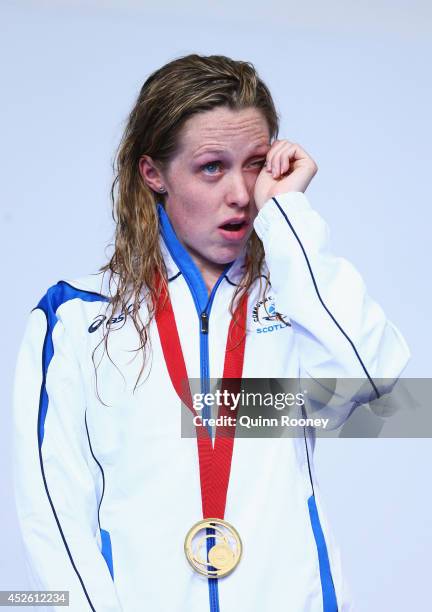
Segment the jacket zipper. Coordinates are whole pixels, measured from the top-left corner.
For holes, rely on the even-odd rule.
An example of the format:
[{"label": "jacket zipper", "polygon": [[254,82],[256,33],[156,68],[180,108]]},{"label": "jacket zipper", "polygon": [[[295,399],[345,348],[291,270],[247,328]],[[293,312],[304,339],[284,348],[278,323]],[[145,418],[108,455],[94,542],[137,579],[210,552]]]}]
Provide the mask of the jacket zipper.
[{"label": "jacket zipper", "polygon": [[[209,321],[211,309],[214,300],[215,294],[219,286],[225,275],[224,272],[218,279],[212,290],[204,310],[199,313],[200,321],[200,354],[201,376],[201,392],[206,394],[209,390],[209,383],[210,376],[209,355],[208,341],[209,325]],[[195,301],[198,311],[199,305]]]},{"label": "jacket zipper", "polygon": [[[210,313],[216,291],[225,276],[227,269],[219,277],[210,294],[205,307],[201,310],[199,299],[192,284],[185,274],[183,275],[191,293],[199,319],[200,345],[200,379],[201,393],[207,393],[209,390],[209,380],[210,376],[208,343],[209,321]],[[220,612],[218,589],[218,578],[208,578],[209,599],[210,605],[210,612]],[[207,538],[207,552],[214,545],[215,541],[213,538]],[[203,413],[204,418],[209,418],[209,407],[204,404]],[[215,530],[207,528],[207,535],[213,535]],[[172,252],[171,255],[181,271],[181,269]],[[209,427],[209,435],[212,435],[211,427]]]},{"label": "jacket zipper", "polygon": [[[210,313],[215,294],[218,288],[231,264],[228,264],[214,286],[206,302],[204,309],[201,308],[204,301],[204,291],[207,299],[207,291],[201,276],[199,284],[204,285],[199,289],[195,287],[192,281],[187,274],[183,274],[192,296],[198,316],[200,343],[200,384],[202,393],[207,393],[209,388],[209,380],[210,374],[208,341],[209,323]],[[218,578],[209,578],[208,581],[210,612],[220,612],[218,590]],[[163,232],[163,218],[162,220],[162,231],[165,242],[171,255],[179,270],[183,272],[174,250],[169,244],[170,238],[173,240],[174,233],[169,223],[167,229],[168,239]],[[214,538],[207,538],[207,551],[214,545]],[[208,412],[210,407],[204,404],[203,413]],[[214,530],[208,528],[207,535],[214,535]],[[211,427],[209,433],[211,436]]]},{"label": "jacket zipper", "polygon": [[[210,313],[216,291],[222,280],[225,274],[222,274],[214,286],[212,290],[205,308],[200,314],[200,354],[201,376],[201,393],[209,393],[210,384],[209,350],[208,343],[209,321]],[[209,599],[210,605],[210,612],[220,612],[218,589],[218,582],[217,578],[208,578]],[[210,418],[210,407],[204,403],[203,414],[203,418]],[[207,538],[207,554],[215,543],[215,538]],[[214,535],[214,529],[207,529],[207,536]],[[208,429],[210,437],[212,434],[212,429],[209,425]]]}]

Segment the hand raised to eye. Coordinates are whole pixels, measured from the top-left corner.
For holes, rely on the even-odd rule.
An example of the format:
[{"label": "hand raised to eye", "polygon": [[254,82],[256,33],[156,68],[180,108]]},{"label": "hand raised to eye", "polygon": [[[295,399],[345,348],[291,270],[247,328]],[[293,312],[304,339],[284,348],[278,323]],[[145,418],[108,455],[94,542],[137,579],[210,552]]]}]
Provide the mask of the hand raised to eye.
[{"label": "hand raised to eye", "polygon": [[315,162],[306,151],[297,144],[286,140],[275,140],[272,145],[266,156],[266,162],[257,179],[255,186],[254,197],[258,211],[269,198],[279,194],[294,191],[304,192],[317,172],[318,168]]}]

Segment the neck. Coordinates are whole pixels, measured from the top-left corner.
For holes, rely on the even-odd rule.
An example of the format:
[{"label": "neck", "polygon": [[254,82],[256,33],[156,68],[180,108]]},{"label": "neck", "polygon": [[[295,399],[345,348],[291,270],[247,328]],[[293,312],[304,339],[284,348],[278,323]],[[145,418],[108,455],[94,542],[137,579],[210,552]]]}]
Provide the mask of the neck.
[{"label": "neck", "polygon": [[209,295],[220,276],[223,272],[225,270],[226,264],[218,264],[206,261],[201,260],[201,258],[194,256],[196,255],[190,254],[195,263],[201,273]]},{"label": "neck", "polygon": [[[158,204],[158,211],[161,227],[161,231],[165,242],[169,249],[179,250],[177,254],[181,257],[181,250],[184,249],[188,254],[201,274],[203,280],[209,295],[217,281],[226,268],[227,264],[219,264],[208,260],[204,258],[198,253],[180,241],[176,235],[165,210],[161,204]],[[178,247],[181,245],[182,249]]]}]

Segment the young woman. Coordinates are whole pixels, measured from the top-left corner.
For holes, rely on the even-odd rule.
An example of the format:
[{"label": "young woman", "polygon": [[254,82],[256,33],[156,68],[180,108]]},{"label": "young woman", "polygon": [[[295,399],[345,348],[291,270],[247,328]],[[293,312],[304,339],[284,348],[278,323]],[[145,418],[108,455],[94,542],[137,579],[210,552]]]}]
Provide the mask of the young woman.
[{"label": "young woman", "polygon": [[397,379],[410,355],[402,336],[367,293],[360,275],[348,262],[329,252],[327,226],[303,194],[317,171],[317,164],[299,144],[277,139],[278,120],[271,95],[250,64],[223,57],[190,55],[168,63],[146,79],[131,114],[119,149],[112,193],[117,226],[114,255],[98,274],[51,286],[31,314],[17,366],[15,402],[15,473],[17,505],[34,588],[70,591],[70,610],[122,611],[325,612],[348,610],[338,554],[325,521],[313,467],[313,431],[303,437],[244,439],[205,430],[195,439],[180,437],[181,399],[192,409],[185,377],[201,379],[201,391],[209,390],[209,378],[361,378],[375,397],[381,393],[376,379]]}]

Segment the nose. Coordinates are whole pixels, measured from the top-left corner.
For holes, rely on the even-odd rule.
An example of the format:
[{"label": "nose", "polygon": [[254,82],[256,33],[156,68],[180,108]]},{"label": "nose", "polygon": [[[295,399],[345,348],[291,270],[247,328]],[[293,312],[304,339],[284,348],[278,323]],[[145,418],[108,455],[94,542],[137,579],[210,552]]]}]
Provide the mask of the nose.
[{"label": "nose", "polygon": [[245,207],[249,204],[251,197],[250,187],[247,182],[242,172],[240,172],[231,174],[227,195],[227,203],[231,206]]}]

